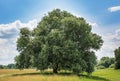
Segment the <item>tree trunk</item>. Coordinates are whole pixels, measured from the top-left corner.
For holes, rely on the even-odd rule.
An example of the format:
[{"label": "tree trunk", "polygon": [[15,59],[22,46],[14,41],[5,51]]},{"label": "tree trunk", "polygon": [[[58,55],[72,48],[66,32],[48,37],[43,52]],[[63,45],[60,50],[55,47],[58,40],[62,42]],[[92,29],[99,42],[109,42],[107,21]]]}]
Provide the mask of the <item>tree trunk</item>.
[{"label": "tree trunk", "polygon": [[55,64],[54,68],[53,66],[53,73],[57,74],[58,72],[58,64]]},{"label": "tree trunk", "polygon": [[53,73],[57,74],[58,73],[56,68],[53,68]]}]

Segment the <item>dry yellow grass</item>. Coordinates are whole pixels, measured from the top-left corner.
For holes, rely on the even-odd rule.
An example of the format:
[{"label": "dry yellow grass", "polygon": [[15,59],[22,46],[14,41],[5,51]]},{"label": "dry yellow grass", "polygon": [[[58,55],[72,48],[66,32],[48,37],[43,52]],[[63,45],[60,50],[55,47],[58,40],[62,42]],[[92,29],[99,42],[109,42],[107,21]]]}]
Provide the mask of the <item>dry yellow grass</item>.
[{"label": "dry yellow grass", "polygon": [[75,80],[80,81],[82,81],[78,78],[80,77],[74,76],[63,76],[59,75],[61,76],[56,75],[48,76],[40,75],[36,75],[30,76],[32,75],[27,75],[25,76],[16,76],[8,77],[4,78],[4,77],[0,79],[0,81],[77,81]]},{"label": "dry yellow grass", "polygon": [[7,74],[22,73],[26,73],[39,72],[34,69],[26,69],[22,70],[16,69],[0,69],[0,75]]},{"label": "dry yellow grass", "polygon": [[76,81],[77,78],[77,81],[82,81],[79,79],[80,78],[75,75],[68,75],[70,76],[66,75],[59,75],[53,74],[50,72],[48,72],[44,74],[44,73],[42,74],[38,71],[34,70],[36,69],[29,69],[23,70],[19,71],[21,70],[11,69],[13,70],[7,69],[2,69],[4,70],[0,70],[0,81]]}]

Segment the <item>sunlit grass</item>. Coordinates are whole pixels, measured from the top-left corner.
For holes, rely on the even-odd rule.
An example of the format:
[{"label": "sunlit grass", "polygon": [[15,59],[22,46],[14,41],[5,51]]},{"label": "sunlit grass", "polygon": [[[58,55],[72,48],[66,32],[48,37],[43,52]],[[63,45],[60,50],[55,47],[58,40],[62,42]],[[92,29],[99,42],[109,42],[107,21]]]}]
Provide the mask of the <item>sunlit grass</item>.
[{"label": "sunlit grass", "polygon": [[27,69],[23,70],[19,71],[21,70],[11,69],[13,70],[7,69],[2,69],[4,70],[0,70],[0,81],[120,81],[120,70],[108,69],[97,70],[91,75],[93,76],[81,75],[77,75],[73,74],[70,72],[65,73],[63,72],[59,72],[59,74],[54,74],[49,70],[50,71],[46,71],[42,73],[39,71],[34,70],[36,69]]},{"label": "sunlit grass", "polygon": [[120,81],[120,70],[115,70],[111,68],[107,69],[104,69],[95,71],[93,74],[93,76],[98,76],[109,79],[111,81]]}]

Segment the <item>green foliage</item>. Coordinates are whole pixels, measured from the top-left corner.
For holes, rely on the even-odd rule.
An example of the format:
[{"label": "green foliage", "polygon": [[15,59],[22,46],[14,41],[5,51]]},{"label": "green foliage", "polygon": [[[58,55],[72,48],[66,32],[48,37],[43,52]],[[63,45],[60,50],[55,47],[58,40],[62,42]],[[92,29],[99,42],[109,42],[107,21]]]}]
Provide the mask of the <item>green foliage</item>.
[{"label": "green foliage", "polygon": [[17,49],[20,53],[21,54],[15,57],[16,65],[17,68],[21,69],[30,67],[32,63],[31,62],[31,57],[33,56],[30,55],[32,52],[31,44],[29,43],[33,43],[31,41],[32,37],[31,39],[32,35],[31,37],[31,31],[28,31],[30,30],[26,28],[22,28],[20,31],[20,36],[17,41]]},{"label": "green foliage", "polygon": [[76,64],[78,63],[72,65],[72,69],[74,73],[78,73],[82,72],[82,66],[81,68],[80,64]]},{"label": "green foliage", "polygon": [[115,66],[115,64],[112,64],[108,67],[110,68],[114,68]]},{"label": "green foliage", "polygon": [[96,57],[93,50],[97,50],[101,47],[103,42],[100,36],[91,32],[91,27],[84,19],[84,18],[74,16],[66,11],[62,11],[58,9],[56,9],[51,12],[48,13],[48,15],[44,16],[37,26],[33,31],[29,31],[29,30],[25,28],[21,29],[20,36],[17,42],[17,48],[20,53],[20,54],[17,58],[16,63],[19,67],[20,68],[26,68],[32,65],[38,69],[41,70],[47,69],[49,67],[53,68],[53,72],[56,73],[57,73],[57,71],[62,69],[67,70],[68,70],[79,73],[84,71],[90,74],[91,73],[94,71],[94,67],[96,64]]},{"label": "green foliage", "polygon": [[28,42],[29,44],[30,38],[30,31],[26,28],[21,28],[20,33],[20,38],[18,38],[17,43],[17,50],[20,52],[24,50],[27,46]]},{"label": "green foliage", "polygon": [[97,66],[97,69],[105,69],[105,67],[101,65]]},{"label": "green foliage", "polygon": [[120,47],[114,51],[115,55],[115,69],[120,69]]},{"label": "green foliage", "polygon": [[99,67],[104,66],[106,68],[108,68],[113,64],[115,63],[115,59],[113,58],[106,57],[102,57],[99,62],[97,66],[97,67],[101,66]]},{"label": "green foliage", "polygon": [[15,64],[10,64],[6,65],[0,65],[0,69],[15,69],[16,68]]},{"label": "green foliage", "polygon": [[15,64],[8,64],[7,67],[9,69],[15,69],[16,68]]},{"label": "green foliage", "polygon": [[0,65],[0,69],[3,69],[4,68],[3,65]]},{"label": "green foliage", "polygon": [[87,73],[90,74],[94,71],[94,68],[97,63],[96,60],[97,59],[94,53],[95,52],[88,52],[88,51],[83,55],[85,55],[84,58],[87,65],[86,70]]}]

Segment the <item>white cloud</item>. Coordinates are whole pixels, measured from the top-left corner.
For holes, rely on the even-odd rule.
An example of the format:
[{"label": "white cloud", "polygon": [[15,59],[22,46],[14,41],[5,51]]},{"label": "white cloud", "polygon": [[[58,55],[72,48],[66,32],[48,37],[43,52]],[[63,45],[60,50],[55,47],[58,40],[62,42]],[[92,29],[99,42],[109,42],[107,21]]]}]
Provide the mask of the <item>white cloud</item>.
[{"label": "white cloud", "polygon": [[3,62],[7,62],[7,60],[10,64],[12,59],[13,60],[14,60],[14,56],[19,53],[16,51],[16,46],[14,45],[16,45],[13,40],[12,42],[12,39],[1,39],[0,37],[0,64],[6,64]]},{"label": "white cloud", "polygon": [[98,27],[98,24],[97,23],[89,22],[88,23],[93,27]]},{"label": "white cloud", "polygon": [[111,12],[120,11],[120,6],[114,6],[107,9],[110,11]]},{"label": "white cloud", "polygon": [[20,28],[25,27],[27,27],[31,30],[35,27],[37,26],[37,20],[35,19],[33,20],[32,20],[27,23],[23,23],[19,20],[17,20],[14,22],[7,24],[0,24],[0,36],[3,36],[3,34],[12,34],[18,32]]},{"label": "white cloud", "polygon": [[32,20],[27,23],[21,23],[20,21],[15,24],[18,24],[19,26],[19,28],[27,27],[28,28],[31,30],[36,27],[38,22],[37,21],[35,18],[34,20]]},{"label": "white cloud", "polygon": [[5,39],[0,39],[0,47],[5,43],[8,41]]},{"label": "white cloud", "polygon": [[[120,29],[115,29],[117,30],[111,30],[113,31],[111,34],[111,31],[107,32],[104,32],[104,34],[101,34],[102,38],[104,41],[102,48],[98,51],[97,50],[96,54],[98,58],[99,59],[104,56],[113,57],[114,57],[114,50],[120,46]],[[102,31],[102,30],[101,29],[101,31]],[[109,32],[110,32],[110,33],[109,34]]]},{"label": "white cloud", "polygon": [[0,37],[3,38],[10,38],[17,35],[19,31],[20,28],[26,27],[30,29],[31,30],[35,27],[37,26],[37,20],[35,19],[33,20],[32,20],[27,23],[23,23],[19,20],[17,20],[14,22],[7,24],[0,24]]},{"label": "white cloud", "polygon": [[35,27],[37,26],[37,20],[33,19],[35,20],[32,20],[27,23],[23,23],[19,20],[17,20],[14,22],[7,24],[0,24],[0,64],[4,64],[13,63],[14,62],[14,58],[18,53],[16,49],[16,41],[19,33],[19,29],[23,27],[27,27],[31,30]]}]

